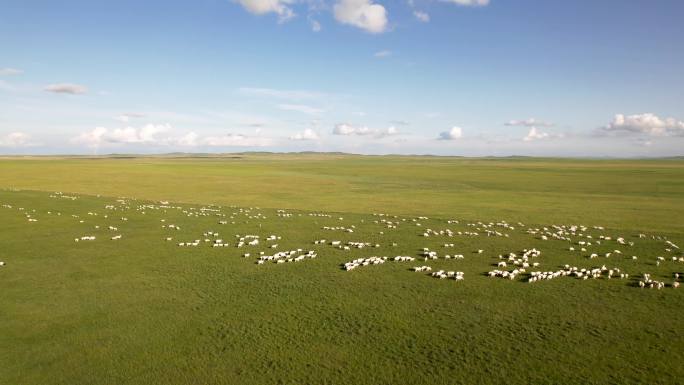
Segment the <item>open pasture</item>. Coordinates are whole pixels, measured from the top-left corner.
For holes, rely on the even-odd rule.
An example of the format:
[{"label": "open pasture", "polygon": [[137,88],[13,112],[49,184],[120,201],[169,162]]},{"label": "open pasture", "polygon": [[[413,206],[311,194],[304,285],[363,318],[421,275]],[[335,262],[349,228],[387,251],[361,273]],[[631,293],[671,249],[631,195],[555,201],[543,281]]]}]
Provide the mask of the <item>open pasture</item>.
[{"label": "open pasture", "polygon": [[681,161],[613,161],[489,160],[299,156],[281,164],[282,157],[261,155],[235,159],[113,159],[3,160],[0,164],[0,262],[0,378],[11,384],[88,383],[336,383],[409,384],[430,383],[677,383],[684,376],[682,334],[684,295],[676,286],[684,278],[683,225],[684,168]]}]

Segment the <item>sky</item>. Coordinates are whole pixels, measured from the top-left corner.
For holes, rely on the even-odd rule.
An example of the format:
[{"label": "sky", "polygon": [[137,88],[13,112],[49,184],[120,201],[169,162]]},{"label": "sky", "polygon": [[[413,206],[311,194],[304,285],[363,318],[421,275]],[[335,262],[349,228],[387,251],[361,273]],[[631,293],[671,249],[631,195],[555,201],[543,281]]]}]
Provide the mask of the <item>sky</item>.
[{"label": "sky", "polygon": [[424,154],[470,156],[512,156],[660,157],[684,155],[684,1],[676,0],[202,0],[184,1],[0,0],[0,154],[79,154],[272,151],[337,151],[368,154]]}]

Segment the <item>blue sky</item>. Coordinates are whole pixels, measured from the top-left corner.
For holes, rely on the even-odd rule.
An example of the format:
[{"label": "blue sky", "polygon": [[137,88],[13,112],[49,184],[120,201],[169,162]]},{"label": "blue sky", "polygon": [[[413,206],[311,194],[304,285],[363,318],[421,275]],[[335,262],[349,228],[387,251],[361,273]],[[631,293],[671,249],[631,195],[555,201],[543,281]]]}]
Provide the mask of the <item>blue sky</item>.
[{"label": "blue sky", "polygon": [[646,1],[418,0],[409,1],[333,0],[58,1],[0,1],[0,154],[218,152],[249,151],[340,151],[375,154],[508,155],[605,156],[661,156],[684,155],[684,2],[661,0]]}]

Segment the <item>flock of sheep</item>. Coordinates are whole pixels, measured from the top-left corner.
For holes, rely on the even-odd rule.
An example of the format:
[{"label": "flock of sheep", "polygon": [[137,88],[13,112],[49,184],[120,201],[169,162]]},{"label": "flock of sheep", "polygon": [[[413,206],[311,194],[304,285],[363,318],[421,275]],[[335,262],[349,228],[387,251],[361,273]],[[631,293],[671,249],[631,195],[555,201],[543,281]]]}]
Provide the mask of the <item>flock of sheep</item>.
[{"label": "flock of sheep", "polygon": [[[578,253],[588,260],[620,257],[638,260],[637,256],[626,251],[637,243],[628,237],[607,235],[605,228],[598,226],[589,227],[580,225],[553,225],[545,227],[529,227],[519,222],[513,226],[505,221],[487,223],[482,221],[465,223],[453,219],[445,221],[449,228],[433,229],[425,227],[424,223],[435,223],[427,217],[403,218],[386,214],[371,214],[377,219],[367,222],[363,220],[356,224],[325,224],[318,227],[321,231],[351,234],[364,233],[358,230],[365,225],[379,225],[376,237],[406,226],[416,226],[415,236],[426,238],[450,239],[440,244],[444,252],[425,247],[408,255],[358,257],[340,265],[344,271],[351,271],[364,266],[379,265],[388,262],[413,262],[419,259],[425,262],[441,260],[464,260],[465,255],[448,251],[458,248],[459,243],[450,240],[461,237],[497,237],[508,238],[515,232],[529,235],[541,242],[558,241],[569,243],[568,251]],[[214,230],[202,232],[202,236],[189,240],[181,240],[174,243],[179,247],[197,247],[208,245],[214,248],[250,248],[248,252],[241,253],[243,258],[257,257],[255,264],[263,265],[269,262],[279,264],[317,258],[321,252],[320,248],[329,247],[344,252],[357,253],[369,248],[382,248],[381,242],[352,241],[316,239],[311,242],[320,250],[304,250],[300,248],[285,250],[278,245],[283,237],[272,234],[263,237],[257,234],[234,234],[234,241],[227,242]],[[484,273],[488,276],[514,280],[522,277],[523,281],[531,283],[550,280],[561,277],[571,277],[582,280],[595,279],[629,279],[630,275],[619,268],[607,268],[604,263],[601,267],[583,268],[566,264],[561,268],[540,270],[542,252],[537,247],[498,256],[498,261],[491,263],[497,268]],[[114,213],[134,210],[143,215],[149,212],[165,213],[171,210],[178,212],[189,218],[214,217],[218,226],[227,226],[250,221],[259,223],[268,217],[258,208],[220,207],[216,206],[192,207],[175,206],[166,201],[136,205],[132,199],[120,198],[113,204],[104,205],[105,213],[87,212],[88,216],[104,219],[112,218],[124,222],[128,221],[128,217],[120,217]],[[670,254],[667,259],[661,255],[655,258],[656,267],[668,261],[675,263],[684,263],[684,256],[679,251],[679,246],[665,237],[652,235],[651,240],[664,243],[664,252]],[[673,282],[652,279],[649,273],[639,272],[643,278],[632,283],[635,287],[650,288],[679,287],[680,273],[673,272]],[[429,276],[440,279],[449,278],[459,281],[463,281],[465,275],[462,271],[440,270],[435,271],[433,266],[423,265],[410,268],[415,272],[425,272]],[[169,224],[162,218],[161,228],[166,232],[165,241],[172,241],[180,234],[184,234],[179,225]],[[313,221],[343,221],[345,218],[322,213],[307,213]],[[38,222],[38,212],[20,207],[16,211],[21,212],[29,223]],[[123,236],[117,226],[108,225],[107,229],[113,233],[107,236],[111,240],[121,240]],[[285,210],[276,210],[276,218],[286,221],[296,215]],[[99,239],[94,235],[88,234],[75,237],[74,242],[95,241]],[[56,193],[49,196],[53,198],[76,200],[75,196]],[[77,214],[71,214],[81,224],[86,220]],[[385,247],[398,247],[397,242],[386,242]],[[599,246],[612,249],[606,253],[595,249]],[[476,249],[471,254],[484,255],[484,249]],[[16,209],[10,204],[3,204],[1,208]],[[639,240],[650,238],[644,234],[638,234]],[[99,230],[101,226],[95,225],[93,230]],[[464,229],[452,229],[462,225]],[[5,266],[5,262],[0,262],[0,266]]]}]

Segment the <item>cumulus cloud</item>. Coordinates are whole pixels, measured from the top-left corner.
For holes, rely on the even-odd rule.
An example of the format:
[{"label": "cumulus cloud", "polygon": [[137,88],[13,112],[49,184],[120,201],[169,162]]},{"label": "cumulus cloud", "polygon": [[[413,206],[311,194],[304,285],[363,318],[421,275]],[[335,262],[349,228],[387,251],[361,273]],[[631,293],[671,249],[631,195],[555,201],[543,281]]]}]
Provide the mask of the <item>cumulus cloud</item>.
[{"label": "cumulus cloud", "polygon": [[0,76],[10,76],[23,74],[24,71],[18,69],[12,68],[0,68]]},{"label": "cumulus cloud", "polygon": [[172,128],[169,124],[162,124],[158,125],[152,124],[148,124],[140,128],[128,127],[111,130],[104,127],[97,127],[90,131],[82,133],[76,137],[72,138],[72,143],[83,145],[88,147],[95,148],[105,144],[137,144],[160,145],[166,145],[174,143],[173,138],[159,136]]},{"label": "cumulus cloud", "polygon": [[346,123],[338,124],[333,128],[333,135],[342,135],[346,136],[353,135],[369,135],[371,132],[369,128],[365,126],[355,126]]},{"label": "cumulus cloud", "polygon": [[421,22],[422,22],[426,23],[430,21],[430,15],[425,12],[424,12],[416,10],[413,13],[414,17]]},{"label": "cumulus cloud", "polygon": [[522,140],[527,142],[546,139],[559,138],[565,136],[561,134],[553,134],[546,132],[541,131],[538,127],[552,127],[555,125],[553,123],[542,121],[535,118],[528,118],[530,119],[518,120],[511,120],[503,124],[506,126],[519,127],[525,127],[529,128],[527,135]]},{"label": "cumulus cloud", "polygon": [[195,132],[191,132],[174,140],[174,144],[181,146],[196,146],[199,144],[198,140],[199,136]]},{"label": "cumulus cloud", "polygon": [[30,135],[20,132],[13,132],[8,134],[3,137],[0,137],[0,147],[22,147],[30,145]]},{"label": "cumulus cloud", "polygon": [[673,118],[661,118],[652,113],[645,113],[641,114],[630,115],[616,114],[612,122],[602,128],[602,132],[610,134],[621,134],[625,135],[634,134],[639,134],[653,136],[684,136],[684,121],[680,121]]},{"label": "cumulus cloud", "polygon": [[290,137],[291,140],[318,140],[319,136],[314,130],[310,129],[305,129],[304,131],[300,132],[297,133]]},{"label": "cumulus cloud", "polygon": [[260,147],[274,144],[273,139],[261,137],[230,133],[225,135],[201,138],[196,132],[190,132],[181,136],[175,136],[166,134],[171,130],[171,126],[167,124],[149,124],[139,128],[129,127],[111,130],[104,127],[97,127],[90,131],[84,132],[70,140],[74,143],[96,149],[101,146],[112,145],[130,145],[141,144],[151,146],[171,146],[194,147],[199,146],[222,147]]},{"label": "cumulus cloud", "polygon": [[280,110],[290,111],[294,111],[299,112],[310,115],[317,115],[326,111],[313,107],[307,105],[295,104],[281,104],[277,106]]},{"label": "cumulus cloud", "polygon": [[376,52],[373,56],[377,58],[384,58],[388,57],[392,55],[392,52],[388,50],[383,50]]},{"label": "cumulus cloud", "polygon": [[280,22],[284,22],[289,20],[296,15],[290,6],[293,1],[289,0],[236,0],[241,5],[248,11],[254,14],[261,15],[269,13],[276,13]]},{"label": "cumulus cloud", "polygon": [[531,127],[528,133],[523,139],[523,141],[532,141],[537,140],[546,139],[551,137],[549,133],[543,132],[537,129],[537,127]]},{"label": "cumulus cloud", "polygon": [[396,135],[399,133],[396,127],[392,126],[385,129],[372,129],[366,126],[355,126],[350,124],[344,123],[335,125],[332,132],[334,135],[349,136],[372,136],[376,138],[383,138],[389,136]]},{"label": "cumulus cloud", "polygon": [[485,6],[489,4],[490,0],[441,0],[443,1],[453,3],[462,6]]},{"label": "cumulus cloud", "polygon": [[385,129],[378,130],[375,135],[377,137],[384,137],[391,136],[399,134],[399,131],[393,126],[391,126]]},{"label": "cumulus cloud", "polygon": [[459,126],[454,126],[448,131],[441,132],[439,135],[438,140],[456,140],[462,138],[462,128],[458,127]]},{"label": "cumulus cloud", "polygon": [[154,125],[156,124],[148,124],[140,128],[127,127],[113,130],[110,135],[108,135],[107,140],[114,143],[136,143],[157,144],[161,144],[165,142],[167,138],[160,138],[159,135],[170,130],[171,126],[168,124]]},{"label": "cumulus cloud", "polygon": [[72,138],[72,143],[84,145],[88,147],[95,148],[99,146],[106,141],[104,139],[108,131],[108,129],[104,127],[97,127],[90,131],[82,133],[76,137]]},{"label": "cumulus cloud", "polygon": [[81,94],[85,94],[88,88],[82,85],[67,83],[58,83],[54,84],[50,84],[43,89],[48,92],[68,94],[75,94],[73,95]]},{"label": "cumulus cloud", "polygon": [[354,26],[364,30],[370,33],[381,33],[386,31],[388,22],[386,9],[382,5],[373,3],[372,0],[339,0],[334,6],[334,17],[338,22]]},{"label": "cumulus cloud", "polygon": [[234,134],[230,133],[225,135],[208,137],[201,141],[202,144],[214,147],[264,147],[274,145],[274,140],[270,138],[253,136],[248,136],[240,134]]},{"label": "cumulus cloud", "polygon": [[555,124],[552,123],[541,121],[535,118],[531,118],[523,120],[511,120],[503,124],[507,126],[530,127],[551,127]]}]

